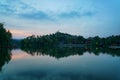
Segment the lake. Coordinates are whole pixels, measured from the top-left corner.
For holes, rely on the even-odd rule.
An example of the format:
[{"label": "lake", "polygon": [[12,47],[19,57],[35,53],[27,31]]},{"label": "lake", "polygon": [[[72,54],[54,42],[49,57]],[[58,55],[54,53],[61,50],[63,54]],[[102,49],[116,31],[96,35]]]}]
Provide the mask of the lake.
[{"label": "lake", "polygon": [[[65,53],[64,50],[59,51],[57,50],[49,50],[49,52],[47,49],[44,51],[35,51],[33,50],[32,52],[28,50],[14,49],[10,51],[2,51],[0,55],[0,80],[120,80],[120,56],[119,51],[113,50],[113,52],[109,52],[104,51],[96,53],[91,51],[84,51],[80,50],[76,51],[76,49],[71,51],[67,51],[67,48]],[[57,54],[53,54],[52,54],[53,52]],[[47,54],[47,50],[48,52]],[[56,53],[60,53],[58,54]]]}]

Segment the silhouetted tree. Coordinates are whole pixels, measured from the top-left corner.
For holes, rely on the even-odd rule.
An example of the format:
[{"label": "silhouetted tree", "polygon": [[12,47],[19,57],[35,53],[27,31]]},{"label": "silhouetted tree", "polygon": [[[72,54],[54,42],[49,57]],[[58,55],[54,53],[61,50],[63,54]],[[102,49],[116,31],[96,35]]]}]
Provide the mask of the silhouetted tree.
[{"label": "silhouetted tree", "polygon": [[11,45],[11,41],[12,35],[8,29],[8,31],[4,28],[4,24],[2,23],[0,23],[0,47],[10,47]]}]

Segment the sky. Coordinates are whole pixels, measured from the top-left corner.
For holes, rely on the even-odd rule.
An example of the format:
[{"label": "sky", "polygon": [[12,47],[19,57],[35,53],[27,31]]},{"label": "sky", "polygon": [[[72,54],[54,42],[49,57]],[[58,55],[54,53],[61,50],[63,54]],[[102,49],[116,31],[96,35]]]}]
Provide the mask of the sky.
[{"label": "sky", "polygon": [[105,37],[113,35],[120,35],[120,0],[0,0],[0,22],[4,23],[5,24],[5,28],[11,31],[13,35],[13,38],[19,39],[24,38],[28,36],[35,35],[44,35],[57,32],[58,31],[71,34],[74,35],[80,35],[86,37],[90,37],[96,36]]}]

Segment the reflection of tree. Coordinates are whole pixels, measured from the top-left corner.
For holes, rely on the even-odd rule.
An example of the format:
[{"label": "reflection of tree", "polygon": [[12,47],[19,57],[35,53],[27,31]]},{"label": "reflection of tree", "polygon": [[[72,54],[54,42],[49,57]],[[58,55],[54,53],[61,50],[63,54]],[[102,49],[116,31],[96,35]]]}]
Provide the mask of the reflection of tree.
[{"label": "reflection of tree", "polygon": [[55,47],[57,48],[53,47],[44,47],[39,49],[31,48],[25,48],[21,49],[32,55],[47,55],[57,58],[67,57],[71,55],[83,55],[84,51],[85,52],[84,48],[63,48]]},{"label": "reflection of tree", "polygon": [[6,49],[0,49],[0,71],[1,71],[3,66],[10,61],[11,57],[11,53],[10,50]]},{"label": "reflection of tree", "polygon": [[23,50],[30,54],[34,56],[35,55],[47,55],[57,58],[67,57],[71,55],[83,55],[84,53],[84,52],[88,51],[90,54],[91,52],[94,53],[96,55],[98,55],[102,53],[103,54],[108,54],[114,56],[120,56],[119,52],[120,54],[120,49],[116,49],[102,48],[89,48],[91,47],[87,48],[72,48],[66,47],[62,48],[56,47],[57,48],[53,47],[42,47],[38,49],[36,48],[25,48],[21,49]]},{"label": "reflection of tree", "polygon": [[120,49],[112,49],[104,47],[105,48],[99,47],[88,47],[90,48],[86,48],[86,52],[87,51],[90,53],[94,53],[95,55],[106,54],[113,56],[120,56]]}]

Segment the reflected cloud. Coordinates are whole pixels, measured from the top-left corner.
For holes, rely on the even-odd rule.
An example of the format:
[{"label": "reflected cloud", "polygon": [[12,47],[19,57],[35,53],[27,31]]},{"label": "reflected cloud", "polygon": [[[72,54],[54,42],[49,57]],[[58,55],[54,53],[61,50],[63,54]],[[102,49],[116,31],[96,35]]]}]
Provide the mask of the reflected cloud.
[{"label": "reflected cloud", "polygon": [[11,60],[15,60],[24,58],[30,56],[30,55],[23,51],[19,50],[12,50],[12,54],[13,54],[11,58],[13,59]]}]

